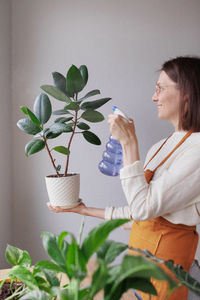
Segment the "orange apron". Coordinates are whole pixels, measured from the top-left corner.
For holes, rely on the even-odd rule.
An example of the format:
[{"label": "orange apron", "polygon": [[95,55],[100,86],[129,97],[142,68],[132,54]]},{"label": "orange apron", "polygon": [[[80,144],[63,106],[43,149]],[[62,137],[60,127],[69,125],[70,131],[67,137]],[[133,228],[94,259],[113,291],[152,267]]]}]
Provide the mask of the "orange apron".
[{"label": "orange apron", "polygon": [[[166,260],[173,260],[175,264],[180,264],[187,271],[189,271],[195,255],[198,243],[198,235],[196,231],[196,226],[189,226],[181,224],[173,224],[162,217],[158,217],[153,219],[145,221],[134,221],[131,231],[129,241],[129,246],[143,250],[148,249],[151,253],[159,258]],[[167,294],[167,282],[156,280],[152,278],[152,282],[157,291],[158,295],[156,296],[151,296],[150,300],[164,300]],[[150,182],[157,168],[163,164],[170,156],[189,136],[193,132],[188,132],[172,151],[169,154],[153,171],[147,170],[145,172],[145,176],[148,183]],[[187,300],[188,290],[185,286],[181,286],[172,293],[167,299],[170,300]],[[138,291],[143,300],[149,300],[149,294]],[[167,140],[167,138],[165,141],[149,161],[146,166],[160,150]],[[130,254],[134,253],[131,249]]]}]

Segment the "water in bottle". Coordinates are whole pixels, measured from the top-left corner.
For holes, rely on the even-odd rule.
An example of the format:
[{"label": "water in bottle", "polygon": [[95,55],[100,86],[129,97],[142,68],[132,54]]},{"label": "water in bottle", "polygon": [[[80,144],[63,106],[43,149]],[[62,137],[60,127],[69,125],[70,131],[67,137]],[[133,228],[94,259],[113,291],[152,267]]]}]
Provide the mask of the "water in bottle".
[{"label": "water in bottle", "polygon": [[[121,145],[118,141],[114,139],[112,135],[110,135],[109,140],[106,145],[106,149],[103,153],[103,160],[99,163],[98,167],[101,172],[106,175],[113,176],[118,176],[122,167],[123,163],[123,153]],[[113,108],[113,113],[115,114],[119,114],[128,119],[128,117],[121,111],[115,106]]]}]

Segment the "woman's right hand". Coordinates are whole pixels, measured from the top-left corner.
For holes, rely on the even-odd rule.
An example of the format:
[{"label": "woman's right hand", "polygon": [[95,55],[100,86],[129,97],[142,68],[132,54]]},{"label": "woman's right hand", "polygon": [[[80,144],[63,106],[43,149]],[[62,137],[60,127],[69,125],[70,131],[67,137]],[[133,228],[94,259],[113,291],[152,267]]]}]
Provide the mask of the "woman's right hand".
[{"label": "woman's right hand", "polygon": [[50,202],[48,202],[47,205],[50,210],[57,213],[67,212],[71,212],[80,214],[84,214],[84,210],[86,207],[86,206],[83,202],[79,202],[81,203],[75,207],[71,208],[64,209],[59,206],[55,206],[55,207],[50,204]]},{"label": "woman's right hand", "polygon": [[64,209],[58,206],[53,207],[50,203],[49,201],[47,204],[48,208],[52,211],[57,213],[68,212],[76,213],[82,215],[88,216],[95,217],[102,219],[104,219],[105,211],[104,209],[92,207],[88,207],[81,201],[77,206],[72,208]]}]

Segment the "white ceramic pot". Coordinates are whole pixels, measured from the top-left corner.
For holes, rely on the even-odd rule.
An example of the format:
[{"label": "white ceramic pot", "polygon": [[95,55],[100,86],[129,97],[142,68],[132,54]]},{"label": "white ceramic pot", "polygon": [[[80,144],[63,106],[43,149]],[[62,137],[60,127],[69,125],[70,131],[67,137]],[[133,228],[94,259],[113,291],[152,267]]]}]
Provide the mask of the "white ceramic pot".
[{"label": "white ceramic pot", "polygon": [[59,206],[62,208],[71,208],[77,206],[80,202],[79,198],[80,186],[80,174],[70,174],[66,177],[56,177],[51,175],[45,177],[46,185],[49,198],[50,202],[52,206]]}]

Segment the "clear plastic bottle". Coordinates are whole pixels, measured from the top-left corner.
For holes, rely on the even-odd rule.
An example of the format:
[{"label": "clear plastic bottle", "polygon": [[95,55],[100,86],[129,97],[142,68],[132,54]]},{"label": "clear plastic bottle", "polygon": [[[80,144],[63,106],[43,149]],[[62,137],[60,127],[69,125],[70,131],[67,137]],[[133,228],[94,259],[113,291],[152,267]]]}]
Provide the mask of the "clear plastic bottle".
[{"label": "clear plastic bottle", "polygon": [[[114,139],[112,135],[110,135],[109,140],[106,145],[106,149],[103,153],[102,158],[103,156],[103,160],[99,163],[98,167],[101,172],[106,175],[111,176],[118,176],[122,167],[123,163],[123,153],[122,148],[120,143]],[[121,111],[115,106],[113,106],[113,112],[114,114],[118,114],[122,116],[127,119],[129,118]]]}]

